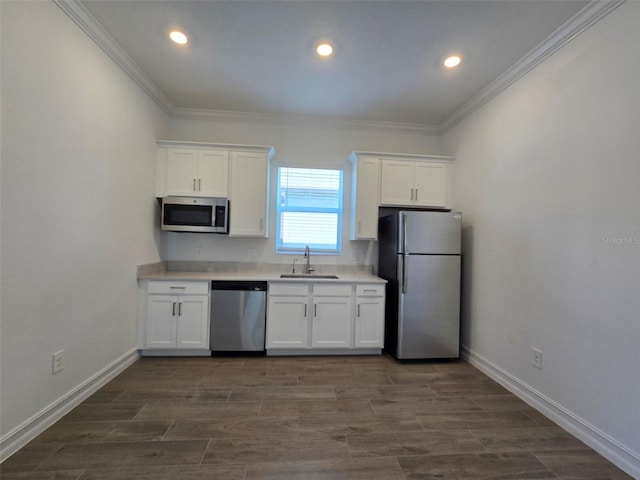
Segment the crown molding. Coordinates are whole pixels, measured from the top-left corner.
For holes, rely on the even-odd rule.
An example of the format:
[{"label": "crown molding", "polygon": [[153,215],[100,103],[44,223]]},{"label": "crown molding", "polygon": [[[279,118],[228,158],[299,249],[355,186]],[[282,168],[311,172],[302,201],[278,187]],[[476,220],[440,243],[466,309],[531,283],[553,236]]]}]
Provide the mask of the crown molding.
[{"label": "crown molding", "polygon": [[184,108],[175,108],[172,113],[172,118],[185,119],[194,119],[243,123],[267,123],[271,124],[331,126],[345,128],[360,128],[386,130],[397,130],[421,132],[435,135],[439,134],[440,127],[436,125],[414,123],[356,120],[344,118],[301,114],[263,113],[228,111],[208,109]]},{"label": "crown molding", "polygon": [[175,108],[172,102],[148,75],[143,72],[118,43],[78,0],[52,0],[62,10],[132,79],[166,114],[171,114]]},{"label": "crown molding", "polygon": [[445,133],[488,102],[519,79],[576,37],[626,1],[627,0],[593,0],[572,18],[566,22],[549,36],[477,94],[455,111],[440,124],[438,129],[440,134]]},{"label": "crown molding", "polygon": [[385,158],[413,160],[418,160],[442,163],[450,163],[454,161],[456,157],[436,155],[413,154],[397,153],[381,152],[359,151],[353,151],[350,156],[350,160],[354,163],[358,156],[368,156],[381,158]]},{"label": "crown molding", "polygon": [[156,140],[156,146],[164,148],[179,148],[202,149],[210,149],[227,150],[247,152],[257,152],[264,153],[266,152],[269,158],[273,157],[275,153],[275,150],[273,146],[238,144],[217,143],[184,141],[166,140]]}]

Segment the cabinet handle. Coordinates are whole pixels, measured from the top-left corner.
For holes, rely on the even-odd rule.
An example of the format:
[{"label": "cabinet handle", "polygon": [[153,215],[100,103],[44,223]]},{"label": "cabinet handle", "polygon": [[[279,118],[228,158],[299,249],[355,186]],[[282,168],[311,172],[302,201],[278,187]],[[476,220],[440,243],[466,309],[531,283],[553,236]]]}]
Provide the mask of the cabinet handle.
[{"label": "cabinet handle", "polygon": [[364,292],[375,292],[378,290],[374,289],[363,289]]},{"label": "cabinet handle", "polygon": [[201,191],[201,179],[198,179],[198,191]]},{"label": "cabinet handle", "polygon": [[317,304],[314,304],[314,317],[317,317]]},{"label": "cabinet handle", "polygon": [[360,304],[357,304],[357,317],[360,317]]},{"label": "cabinet handle", "polygon": [[178,316],[181,316],[182,314],[182,302],[178,303]]},{"label": "cabinet handle", "polygon": [[415,201],[419,200],[418,199],[418,190],[416,187],[415,192]]},{"label": "cabinet handle", "polygon": [[173,302],[172,307],[172,316],[175,316],[176,315],[175,310],[176,306],[176,302]]},{"label": "cabinet handle", "polygon": [[184,286],[170,286],[171,289],[181,289],[183,290],[187,288]]},{"label": "cabinet handle", "polygon": [[193,181],[193,191],[196,191],[196,178],[194,178]]},{"label": "cabinet handle", "polygon": [[413,194],[414,190],[415,189],[411,188],[410,199],[412,201],[413,201],[414,193]]},{"label": "cabinet handle", "polygon": [[304,307],[304,317],[307,317],[307,304],[305,304]]}]

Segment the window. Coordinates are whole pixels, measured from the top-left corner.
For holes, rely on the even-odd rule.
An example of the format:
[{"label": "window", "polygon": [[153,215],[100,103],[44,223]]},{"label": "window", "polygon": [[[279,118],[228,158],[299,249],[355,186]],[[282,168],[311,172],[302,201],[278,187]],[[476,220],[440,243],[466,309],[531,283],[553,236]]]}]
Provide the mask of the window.
[{"label": "window", "polygon": [[277,230],[276,253],[302,254],[307,244],[315,254],[339,254],[341,249],[342,205],[342,171],[336,170],[280,167],[278,171],[277,216]]}]

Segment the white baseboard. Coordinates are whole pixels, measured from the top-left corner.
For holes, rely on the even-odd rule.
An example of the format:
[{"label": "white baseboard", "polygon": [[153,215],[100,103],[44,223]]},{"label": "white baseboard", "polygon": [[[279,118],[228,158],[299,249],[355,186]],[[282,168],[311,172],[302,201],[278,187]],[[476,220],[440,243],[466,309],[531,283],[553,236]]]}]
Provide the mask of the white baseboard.
[{"label": "white baseboard", "polygon": [[640,454],[633,451],[570,411],[480,355],[465,346],[461,346],[461,357],[477,368],[534,408],[580,440],[634,478],[640,479]]},{"label": "white baseboard", "polygon": [[133,349],[102,369],[69,392],[0,438],[0,459],[4,461],[34,438],[69,412],[87,398],[132,364],[140,357],[137,349]]},{"label": "white baseboard", "polygon": [[266,354],[268,356],[329,356],[348,355],[352,356],[363,355],[381,355],[383,351],[379,348],[362,348],[326,349],[281,349],[278,348],[274,349],[267,349]]},{"label": "white baseboard", "polygon": [[142,356],[159,356],[163,357],[178,356],[200,356],[211,357],[211,351],[208,349],[203,350],[201,349],[144,349],[139,351]]}]

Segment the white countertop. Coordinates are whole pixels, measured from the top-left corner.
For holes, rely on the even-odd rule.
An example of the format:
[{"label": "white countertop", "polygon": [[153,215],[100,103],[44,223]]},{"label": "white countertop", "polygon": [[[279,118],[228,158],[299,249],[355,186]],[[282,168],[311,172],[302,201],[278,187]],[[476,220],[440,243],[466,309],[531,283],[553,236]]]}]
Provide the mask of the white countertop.
[{"label": "white countertop", "polygon": [[[137,275],[139,280],[195,281],[211,281],[215,280],[240,281],[261,281],[282,283],[303,282],[326,283],[376,283],[383,284],[387,281],[368,272],[335,271],[325,268],[308,277],[300,278],[280,278],[280,274],[291,274],[291,269],[283,265],[277,269],[264,271],[261,269],[238,271],[168,271],[164,270],[145,273],[141,272]],[[314,275],[337,275],[337,279],[318,278]]]}]

